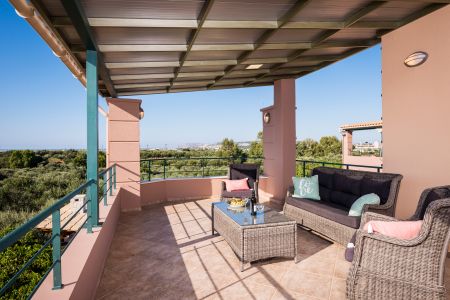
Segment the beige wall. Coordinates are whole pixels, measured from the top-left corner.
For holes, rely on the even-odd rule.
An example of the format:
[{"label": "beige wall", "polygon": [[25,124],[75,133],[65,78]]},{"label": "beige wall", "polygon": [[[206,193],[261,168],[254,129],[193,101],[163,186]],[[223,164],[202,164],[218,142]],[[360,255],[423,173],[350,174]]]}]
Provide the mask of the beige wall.
[{"label": "beige wall", "polygon": [[[428,187],[446,184],[450,184],[450,7],[445,7],[386,35],[382,39],[383,128],[384,162],[384,171],[399,173],[404,176],[401,186],[396,213],[397,216],[403,218],[411,215],[416,207],[418,199],[422,190]],[[403,63],[406,57],[416,51],[426,51],[429,55],[428,60],[422,65],[412,68],[407,68]]]},{"label": "beige wall", "polygon": [[285,79],[275,81],[274,86],[274,105],[266,108],[262,108],[262,118],[267,111],[271,116],[271,120],[267,124],[263,122],[263,135],[264,161],[264,173],[268,177],[267,192],[273,195],[272,200],[283,202],[288,186],[292,184],[292,178],[295,174],[296,142],[295,119],[295,104],[296,100],[295,95],[295,79]]},{"label": "beige wall", "polygon": [[[210,198],[217,198],[220,196],[221,188],[221,182],[226,177],[212,177],[208,178],[185,178],[173,179],[159,180],[148,182],[142,182],[140,187],[141,193],[141,201],[142,205],[149,205],[162,202],[181,200],[188,200]],[[266,191],[267,177],[260,177],[259,184],[259,189],[260,201],[266,201]]]},{"label": "beige wall", "polygon": [[62,256],[61,261],[62,279],[63,289],[53,290],[53,271],[50,272],[36,292],[32,299],[46,300],[75,299],[94,299],[103,271],[112,241],[119,221],[120,213],[120,203],[122,190],[119,190],[117,194],[107,198],[108,206],[100,205],[99,207],[100,221],[103,227],[97,227],[93,229],[93,233],[87,233],[86,229],[81,229]]},{"label": "beige wall", "polygon": [[141,206],[140,189],[140,108],[141,100],[108,98],[107,101],[109,109],[108,114],[107,141],[107,156],[108,166],[116,162],[117,177],[116,175],[118,188],[121,187],[121,201],[122,211],[140,210]]}]

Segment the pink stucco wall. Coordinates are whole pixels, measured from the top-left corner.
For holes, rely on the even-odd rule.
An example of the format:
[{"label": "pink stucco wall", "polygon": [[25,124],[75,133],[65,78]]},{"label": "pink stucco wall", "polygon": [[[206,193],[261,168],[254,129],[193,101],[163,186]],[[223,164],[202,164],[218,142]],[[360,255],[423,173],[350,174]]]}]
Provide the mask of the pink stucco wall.
[{"label": "pink stucco wall", "polygon": [[52,290],[53,284],[53,273],[50,272],[32,299],[53,300],[66,299],[83,300],[94,299],[97,287],[100,281],[106,259],[109,253],[109,249],[117,226],[120,214],[120,202],[122,191],[121,189],[116,196],[108,197],[108,206],[99,205],[100,221],[103,227],[93,228],[94,233],[88,234],[84,228],[78,234],[62,256],[62,281],[64,288],[57,290]]},{"label": "pink stucco wall", "polygon": [[[217,198],[220,196],[221,186],[221,181],[226,177],[212,177],[208,178],[185,178],[160,180],[141,183],[141,197],[142,205],[148,205],[162,202],[180,200],[200,199],[205,198]],[[266,189],[267,181],[267,177],[261,177],[259,182],[260,200],[264,202],[267,201],[267,194]]]},{"label": "pink stucco wall", "polygon": [[115,163],[117,164],[117,185],[122,188],[122,211],[140,210],[141,206],[140,189],[140,110],[141,100],[108,98],[107,101],[109,109],[108,115],[107,138],[107,159],[108,165]]},{"label": "pink stucco wall", "polygon": [[285,194],[288,187],[292,183],[292,178],[295,174],[296,143],[295,124],[295,79],[285,79],[275,81],[274,86],[274,105],[261,110],[263,119],[265,113],[270,113],[271,118],[269,123],[263,123],[264,172],[268,177],[267,188],[267,192],[273,195],[273,200],[280,202],[284,201]]},{"label": "pink stucco wall", "polygon": [[[416,207],[419,196],[424,188],[440,185],[450,184],[450,140],[449,136],[450,122],[449,114],[450,110],[450,7],[447,6],[386,35],[382,39],[382,72],[383,106],[384,171],[389,172],[397,172],[404,176],[400,190],[396,214],[402,218],[411,215]],[[404,65],[405,58],[414,52],[419,50],[427,52],[430,56],[425,63],[417,67],[409,68]]]}]

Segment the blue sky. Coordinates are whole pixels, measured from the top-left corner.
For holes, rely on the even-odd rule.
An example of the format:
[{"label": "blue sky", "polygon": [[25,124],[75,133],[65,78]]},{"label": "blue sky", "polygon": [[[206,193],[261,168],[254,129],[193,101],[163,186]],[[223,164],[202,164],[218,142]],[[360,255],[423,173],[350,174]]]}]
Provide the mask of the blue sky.
[{"label": "blue sky", "polygon": [[[27,22],[17,16],[7,1],[0,1],[0,39],[7,42],[0,48],[1,66],[0,70],[1,94],[0,125],[0,149],[84,148],[86,143],[85,89],[72,75],[65,65],[60,61]],[[240,89],[141,96],[145,117],[141,123],[141,145],[153,147],[171,147],[188,143],[213,143],[228,137],[238,141],[252,140],[261,129],[260,108],[273,104],[273,87],[257,87]],[[339,135],[338,129],[341,124],[377,120],[381,118],[381,51],[378,45],[340,62],[296,80],[297,116],[297,139],[309,138],[317,139],[325,135]],[[105,146],[105,120],[100,115],[100,147]],[[377,134],[369,133],[355,135],[356,142],[377,139]],[[100,105],[106,107],[104,99],[100,99]]]}]

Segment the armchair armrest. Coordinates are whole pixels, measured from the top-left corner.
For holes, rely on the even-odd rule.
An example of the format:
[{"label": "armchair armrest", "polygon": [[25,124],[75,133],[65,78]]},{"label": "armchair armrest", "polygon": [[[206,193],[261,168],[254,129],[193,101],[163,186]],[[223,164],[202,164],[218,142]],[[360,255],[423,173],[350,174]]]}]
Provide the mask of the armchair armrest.
[{"label": "armchair armrest", "polygon": [[286,197],[292,197],[294,193],[294,188],[293,186],[289,186],[287,192]]},{"label": "armchair armrest", "polygon": [[225,191],[226,189],[226,185],[225,181],[221,181],[221,191]]},{"label": "armchair armrest", "polygon": [[363,213],[360,225],[360,229],[362,229],[367,222],[372,221],[398,221],[396,218],[384,215],[371,212],[366,212],[364,213]]}]

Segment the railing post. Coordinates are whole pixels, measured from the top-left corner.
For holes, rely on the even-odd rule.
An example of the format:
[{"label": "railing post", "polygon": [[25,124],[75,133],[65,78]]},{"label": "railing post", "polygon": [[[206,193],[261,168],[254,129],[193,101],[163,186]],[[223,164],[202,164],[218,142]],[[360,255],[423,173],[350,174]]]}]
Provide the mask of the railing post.
[{"label": "railing post", "polygon": [[163,179],[166,179],[166,163],[167,163],[165,158],[163,161]]},{"label": "railing post", "polygon": [[98,83],[97,60],[97,51],[88,49],[86,52],[86,77],[87,81],[86,85],[87,97],[87,172],[87,180],[94,180],[94,183],[87,188],[87,193],[91,201],[89,208],[91,212],[92,219],[90,220],[93,226],[98,226]]},{"label": "railing post", "polygon": [[113,170],[114,168],[113,175],[113,184],[115,191],[116,189],[116,165],[114,165]]},{"label": "railing post", "polygon": [[106,206],[107,206],[107,190],[108,186],[107,177],[107,172],[105,172],[103,176],[103,205]]},{"label": "railing post", "polygon": [[306,161],[304,161],[302,162],[303,168],[303,177],[307,176],[306,175]]},{"label": "railing post", "polygon": [[109,174],[109,193],[111,197],[113,193],[112,188],[113,190],[113,181],[112,174],[113,172],[111,167],[110,167],[108,172]]},{"label": "railing post", "polygon": [[61,232],[60,225],[61,227],[60,220],[60,210],[58,209],[52,213],[52,247],[53,271],[53,289],[62,289],[61,266],[61,245],[60,230]]},{"label": "railing post", "polygon": [[86,194],[87,202],[86,206],[87,208],[87,219],[86,223],[87,233],[91,233],[93,232],[92,229],[93,225],[92,218],[92,211],[90,208],[91,204],[90,195],[88,194]]},{"label": "railing post", "polygon": [[205,169],[205,162],[207,161],[200,159],[200,163],[202,167],[202,177],[205,177],[205,171],[204,173]]},{"label": "railing post", "polygon": [[151,161],[149,158],[148,163],[148,180],[151,181]]}]

